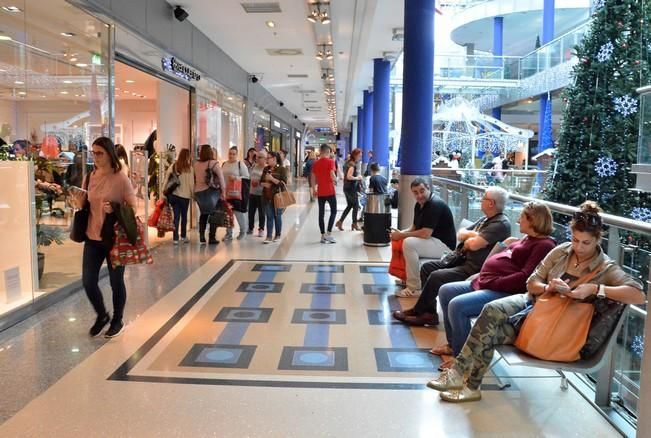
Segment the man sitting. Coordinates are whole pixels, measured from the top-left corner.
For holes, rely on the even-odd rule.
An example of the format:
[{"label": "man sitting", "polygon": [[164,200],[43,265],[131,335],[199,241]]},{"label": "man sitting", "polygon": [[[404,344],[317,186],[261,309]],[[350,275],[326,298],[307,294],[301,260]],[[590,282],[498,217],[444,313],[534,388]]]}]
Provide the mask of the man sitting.
[{"label": "man sitting", "polygon": [[421,283],[419,257],[440,259],[445,252],[452,250],[456,244],[453,216],[448,206],[440,199],[431,194],[429,184],[424,178],[418,177],[411,182],[410,188],[416,200],[413,223],[411,227],[405,230],[392,230],[391,239],[395,241],[404,240],[402,249],[405,260],[406,280],[406,287],[395,294],[399,297],[415,297],[420,295]]},{"label": "man sitting", "polygon": [[461,281],[478,272],[495,244],[508,238],[511,233],[511,225],[507,216],[503,212],[509,195],[502,187],[492,186],[487,189],[481,201],[481,209],[485,216],[467,228],[461,229],[457,235],[458,240],[463,243],[457,250],[464,255],[459,264],[451,266],[444,260],[433,261],[424,264],[420,270],[420,277],[423,284],[423,292],[415,306],[411,309],[393,312],[394,318],[411,325],[437,325],[439,321],[437,310],[437,299],[439,288],[444,284],[455,281]]}]

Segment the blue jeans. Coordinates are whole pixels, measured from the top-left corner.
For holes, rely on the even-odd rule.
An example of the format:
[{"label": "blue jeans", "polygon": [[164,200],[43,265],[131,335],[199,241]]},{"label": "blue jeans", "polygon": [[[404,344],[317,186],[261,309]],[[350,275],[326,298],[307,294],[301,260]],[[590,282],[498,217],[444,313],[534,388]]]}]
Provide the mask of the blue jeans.
[{"label": "blue jeans", "polygon": [[174,215],[174,222],[173,241],[179,241],[179,224],[181,227],[181,231],[180,235],[183,239],[187,237],[187,218],[190,199],[173,195],[168,196],[168,201],[172,208]]},{"label": "blue jeans", "polygon": [[275,236],[280,237],[282,230],[282,217],[283,209],[279,209],[275,208],[273,200],[265,200],[263,201],[266,218],[266,222],[267,238],[270,239],[273,237],[274,222],[275,224]]},{"label": "blue jeans", "polygon": [[105,246],[101,241],[86,240],[83,250],[82,269],[82,283],[88,298],[98,316],[102,316],[108,313],[104,304],[102,293],[98,285],[99,279],[99,273],[102,263],[107,262],[110,283],[112,291],[113,311],[113,321],[122,321],[127,295],[124,279],[125,266],[120,266],[113,269],[109,256],[110,249]]},{"label": "blue jeans", "polygon": [[455,356],[460,352],[471,329],[471,319],[479,315],[484,305],[489,302],[511,295],[505,292],[500,292],[489,290],[473,290],[470,281],[460,281],[448,283],[440,287],[438,296],[444,318],[444,323],[448,344],[451,346]]}]

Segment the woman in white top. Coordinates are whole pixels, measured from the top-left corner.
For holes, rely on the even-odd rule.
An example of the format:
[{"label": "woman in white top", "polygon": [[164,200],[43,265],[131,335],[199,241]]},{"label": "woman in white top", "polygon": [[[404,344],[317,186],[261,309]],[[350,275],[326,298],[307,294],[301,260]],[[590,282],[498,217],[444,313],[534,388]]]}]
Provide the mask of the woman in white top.
[{"label": "woman in white top", "polygon": [[[238,148],[234,146],[229,149],[228,156],[228,160],[222,164],[222,171],[226,185],[226,198],[233,207],[234,214],[237,219],[239,229],[238,240],[243,238],[247,229],[247,219],[245,214],[247,210],[248,203],[248,199],[244,199],[245,195],[243,188],[245,183],[243,180],[250,180],[248,167],[237,159]],[[239,200],[234,193],[229,193],[229,189],[234,181],[240,181]],[[233,228],[227,228],[227,232],[223,240],[232,240],[233,236]]]},{"label": "woman in white top", "polygon": [[164,187],[167,187],[169,179],[174,172],[178,176],[179,186],[167,198],[167,199],[174,212],[174,220],[173,243],[178,245],[179,237],[179,224],[181,228],[180,236],[183,243],[188,243],[187,232],[187,219],[189,206],[194,190],[194,171],[191,164],[190,153],[189,149],[181,149],[178,157],[175,163],[167,169]]},{"label": "woman in white top", "polygon": [[287,184],[291,184],[291,176],[292,174],[291,169],[291,165],[290,161],[287,157],[287,152],[281,149],[279,152],[281,161],[280,162],[281,166],[286,168],[287,169],[287,173],[288,179]]}]

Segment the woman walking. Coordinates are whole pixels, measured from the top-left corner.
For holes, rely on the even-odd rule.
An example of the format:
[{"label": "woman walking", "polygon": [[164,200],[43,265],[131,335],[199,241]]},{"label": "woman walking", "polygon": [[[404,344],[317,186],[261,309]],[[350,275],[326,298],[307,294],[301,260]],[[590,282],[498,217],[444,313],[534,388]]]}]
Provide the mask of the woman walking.
[{"label": "woman walking", "polygon": [[168,201],[174,212],[174,221],[173,242],[176,246],[179,241],[179,224],[180,226],[180,237],[183,243],[188,243],[187,232],[187,219],[189,206],[194,190],[194,172],[191,163],[189,149],[181,149],[178,157],[175,163],[167,169],[165,188],[173,173],[177,176],[179,183],[178,187],[167,197]]},{"label": "woman walking", "polygon": [[263,197],[262,175],[266,165],[267,157],[267,153],[265,149],[258,151],[256,158],[256,165],[250,168],[249,172],[251,183],[251,188],[249,197],[248,218],[248,234],[252,234],[254,230],[256,210],[258,213],[258,237],[263,237],[263,235],[265,224],[265,212],[263,206]]},{"label": "woman walking", "polygon": [[[278,153],[274,152],[269,152],[267,160],[267,167],[264,169],[262,177],[263,193],[263,202],[266,218],[267,237],[263,243],[267,244],[278,241],[281,237],[282,229],[282,214],[284,209],[275,208],[274,201],[274,194],[280,190],[281,184],[286,184],[287,180],[287,169],[280,164],[280,158]],[[273,234],[274,228],[275,223],[275,235]]]},{"label": "woman walking", "polygon": [[359,168],[358,164],[362,157],[362,153],[361,149],[357,148],[352,151],[350,156],[346,162],[344,181],[344,186],[343,188],[347,205],[336,225],[339,230],[343,231],[343,222],[352,208],[352,230],[359,230],[357,223],[357,214],[359,206],[358,193],[362,179],[363,179],[359,172]]},{"label": "woman walking", "polygon": [[[87,201],[89,205],[89,214],[83,253],[82,270],[82,282],[88,298],[97,314],[96,321],[89,331],[90,336],[96,337],[110,321],[109,329],[105,333],[105,338],[112,338],[120,335],[124,327],[123,316],[126,300],[126,289],[124,281],[124,266],[113,268],[108,255],[113,245],[114,235],[113,225],[117,222],[111,203],[135,209],[136,197],[128,177],[121,171],[122,167],[112,141],[106,137],[99,137],[92,143],[92,152],[94,159],[94,169],[87,179]],[[112,320],[106,309],[101,291],[98,285],[100,267],[106,260],[112,290],[113,312]]]},{"label": "woman walking", "polygon": [[[210,144],[205,144],[200,146],[199,159],[194,165],[194,182],[195,198],[199,207],[200,212],[199,221],[199,230],[200,244],[206,244],[205,233],[209,215],[215,210],[219,199],[225,200],[223,190],[225,186],[223,175],[218,162],[213,157],[213,150]],[[217,244],[220,242],[216,238],[217,225],[213,224],[209,224],[209,244]]]},{"label": "woman walking", "polygon": [[[248,199],[243,199],[244,192],[243,189],[243,179],[249,180],[249,171],[246,165],[240,162],[237,158],[238,149],[235,145],[229,149],[228,156],[228,160],[222,164],[222,171],[224,178],[227,183],[226,187],[234,189],[239,180],[239,193],[240,199],[235,198],[235,189],[233,193],[226,193],[226,200],[231,203],[233,207],[233,211],[239,226],[239,233],[237,239],[239,240],[243,238],[247,229],[245,209],[241,208],[248,202]],[[233,240],[233,228],[229,227],[223,240]]]}]

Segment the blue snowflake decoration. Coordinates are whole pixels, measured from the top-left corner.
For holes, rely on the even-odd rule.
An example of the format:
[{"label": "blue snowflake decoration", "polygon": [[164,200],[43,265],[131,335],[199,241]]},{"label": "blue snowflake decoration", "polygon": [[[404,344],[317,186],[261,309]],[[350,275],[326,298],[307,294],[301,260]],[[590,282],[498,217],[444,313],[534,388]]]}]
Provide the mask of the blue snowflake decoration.
[{"label": "blue snowflake decoration", "polygon": [[644,338],[640,335],[636,335],[633,339],[631,346],[631,350],[633,354],[639,358],[641,358],[643,354],[644,348]]},{"label": "blue snowflake decoration", "polygon": [[640,221],[644,222],[651,223],[651,209],[648,208],[634,207],[631,213],[631,218]]},{"label": "blue snowflake decoration", "polygon": [[593,8],[595,11],[604,7],[605,3],[605,0],[593,0]]},{"label": "blue snowflake decoration", "polygon": [[647,45],[647,49],[650,53],[651,51],[651,43],[648,43]]},{"label": "blue snowflake decoration", "polygon": [[614,45],[610,41],[605,44],[601,46],[597,55],[597,60],[598,58],[599,62],[604,62],[610,60],[613,54],[614,49]]},{"label": "blue snowflake decoration", "polygon": [[623,116],[627,116],[633,114],[637,112],[637,99],[629,96],[622,96],[620,97],[616,97],[612,100],[615,106],[615,110]]},{"label": "blue snowflake decoration", "polygon": [[565,225],[565,240],[567,241],[571,241],[572,239],[572,232],[571,228],[568,223],[568,225]]},{"label": "blue snowflake decoration", "polygon": [[610,177],[615,175],[618,167],[616,161],[611,158],[604,156],[598,158],[595,164],[595,170],[598,175],[603,178]]}]

